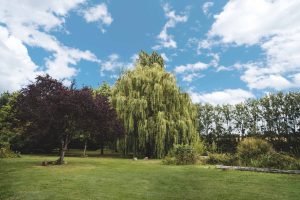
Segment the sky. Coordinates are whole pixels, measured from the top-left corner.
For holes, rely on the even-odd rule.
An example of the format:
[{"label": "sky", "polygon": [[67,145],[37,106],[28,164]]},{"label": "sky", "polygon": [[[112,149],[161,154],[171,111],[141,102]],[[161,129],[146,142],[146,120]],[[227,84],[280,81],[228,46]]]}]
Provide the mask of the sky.
[{"label": "sky", "polygon": [[300,0],[218,0],[214,1],[200,0],[171,1],[153,0],[109,0],[105,1],[87,0],[10,0],[0,2],[0,92],[8,91],[13,92],[27,85],[38,75],[46,73],[68,85],[75,79],[78,87],[89,86],[96,88],[105,81],[112,85],[124,70],[134,68],[134,63],[140,50],[150,53],[155,50],[164,57],[167,71],[174,74],[182,91],[189,93],[193,102],[198,103],[225,104],[223,103],[235,104],[250,98],[258,98],[268,93],[294,91],[300,91]]}]

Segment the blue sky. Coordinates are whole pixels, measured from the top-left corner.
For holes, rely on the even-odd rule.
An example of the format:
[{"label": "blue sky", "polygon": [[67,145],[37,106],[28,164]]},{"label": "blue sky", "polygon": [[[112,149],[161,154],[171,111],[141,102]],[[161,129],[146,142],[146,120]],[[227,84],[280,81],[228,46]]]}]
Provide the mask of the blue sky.
[{"label": "blue sky", "polygon": [[113,84],[123,69],[133,69],[137,54],[142,50],[150,53],[154,50],[163,55],[166,62],[166,70],[174,74],[180,87],[191,95],[193,102],[207,102],[215,104],[227,103],[234,104],[249,98],[256,98],[270,92],[298,90],[300,85],[300,11],[300,0],[287,1],[283,0],[247,0],[215,1],[199,0],[183,1],[139,0],[123,1],[112,0],[108,1],[80,0],[54,0],[50,1],[28,0],[21,1],[11,0],[0,2],[0,92],[17,90],[32,81],[36,75],[48,73],[55,78],[63,80],[66,85],[75,79],[79,87],[84,85],[96,87],[104,81]]}]

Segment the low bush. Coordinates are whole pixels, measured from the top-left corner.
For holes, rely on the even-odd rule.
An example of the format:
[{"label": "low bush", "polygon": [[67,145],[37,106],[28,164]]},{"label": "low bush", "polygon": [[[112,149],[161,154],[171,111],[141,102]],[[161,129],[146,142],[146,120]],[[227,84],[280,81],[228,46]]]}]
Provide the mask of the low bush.
[{"label": "low bush", "polygon": [[231,165],[236,165],[238,160],[236,155],[230,154],[221,154],[215,153],[211,153],[207,155],[209,156],[208,157],[206,161],[207,164],[214,164]]},{"label": "low bush", "polygon": [[176,163],[176,161],[175,157],[171,156],[167,155],[169,156],[167,156],[162,160],[163,164],[168,165],[175,165]]},{"label": "low bush", "polygon": [[194,164],[198,161],[197,160],[198,155],[196,150],[193,146],[189,145],[175,145],[170,153],[165,158],[163,161],[164,164],[172,164],[183,165]]},{"label": "low bush", "polygon": [[255,138],[246,138],[239,143],[237,149],[237,154],[241,163],[242,164],[247,166],[251,164],[252,160],[256,160],[262,155],[269,154],[275,152],[271,144],[264,140]]},{"label": "low bush", "polygon": [[269,168],[282,169],[300,169],[300,161],[295,158],[288,155],[287,154],[272,152],[273,153],[269,153],[261,155],[257,158],[256,159],[252,159],[250,163],[250,166],[257,167]]},{"label": "low bush", "polygon": [[205,144],[201,141],[196,141],[196,142],[192,144],[192,146],[194,149],[197,155],[201,155],[205,154],[206,150],[206,148]]},{"label": "low bush", "polygon": [[13,158],[20,157],[20,153],[15,153],[8,148],[6,148],[2,147],[1,149],[0,147],[0,158]]}]

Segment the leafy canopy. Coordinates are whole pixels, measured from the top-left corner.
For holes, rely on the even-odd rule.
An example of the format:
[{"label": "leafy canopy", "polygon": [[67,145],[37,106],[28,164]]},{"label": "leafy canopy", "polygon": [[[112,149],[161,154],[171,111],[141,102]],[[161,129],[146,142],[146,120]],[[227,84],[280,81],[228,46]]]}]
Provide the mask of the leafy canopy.
[{"label": "leafy canopy", "polygon": [[196,119],[197,111],[195,107],[192,103],[188,94],[182,93],[176,84],[176,78],[171,74],[166,72],[163,66],[163,59],[155,52],[149,55],[142,51],[134,69],[123,74],[116,83],[112,91],[112,104],[116,109],[120,117],[123,121],[124,127],[128,135],[125,139],[125,152],[132,151],[136,154],[150,156],[160,158],[167,154],[174,144],[190,144],[198,141],[198,137],[196,125]]}]

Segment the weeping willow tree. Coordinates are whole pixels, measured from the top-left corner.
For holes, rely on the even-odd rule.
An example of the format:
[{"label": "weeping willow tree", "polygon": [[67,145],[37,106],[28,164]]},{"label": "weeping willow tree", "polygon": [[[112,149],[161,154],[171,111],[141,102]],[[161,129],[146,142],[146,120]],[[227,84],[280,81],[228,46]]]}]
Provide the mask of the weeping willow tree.
[{"label": "weeping willow tree", "polygon": [[124,140],[124,153],[132,152],[136,155],[140,155],[160,158],[167,154],[174,144],[192,144],[198,142],[200,143],[196,125],[197,113],[197,109],[192,103],[188,94],[182,93],[177,86],[175,77],[171,74],[166,72],[164,68],[164,63],[162,57],[155,52],[149,55],[144,52],[141,52],[137,61],[135,69],[125,72],[118,80],[112,90],[112,104],[116,109],[119,116],[123,121],[127,134]]}]

